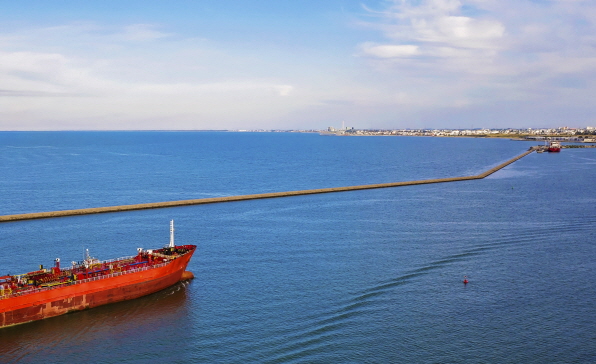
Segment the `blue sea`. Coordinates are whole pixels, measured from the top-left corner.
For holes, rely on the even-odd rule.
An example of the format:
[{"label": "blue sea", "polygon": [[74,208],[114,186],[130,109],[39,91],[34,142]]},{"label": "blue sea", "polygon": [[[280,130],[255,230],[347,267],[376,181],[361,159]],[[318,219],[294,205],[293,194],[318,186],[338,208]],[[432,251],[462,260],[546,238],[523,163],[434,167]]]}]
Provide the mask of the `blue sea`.
[{"label": "blue sea", "polygon": [[[33,271],[59,257],[64,262],[82,259],[85,249],[101,260],[136,254],[136,248],[152,249],[169,243],[169,220],[175,220],[177,244],[196,244],[198,248],[188,268],[197,277],[150,296],[0,330],[0,363],[581,363],[596,363],[596,149],[565,149],[560,153],[533,153],[482,180],[457,182],[49,219],[0,223],[0,275]],[[522,153],[537,143],[496,139],[410,137],[343,137],[298,133],[173,132],[0,132],[0,215],[249,194],[477,175]]]}]

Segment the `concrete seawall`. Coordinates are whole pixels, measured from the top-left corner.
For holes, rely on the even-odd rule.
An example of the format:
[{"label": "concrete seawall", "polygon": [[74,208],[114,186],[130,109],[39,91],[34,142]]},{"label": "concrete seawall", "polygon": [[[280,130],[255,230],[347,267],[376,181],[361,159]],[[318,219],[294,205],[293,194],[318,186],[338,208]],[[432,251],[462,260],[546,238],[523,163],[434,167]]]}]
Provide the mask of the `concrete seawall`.
[{"label": "concrete seawall", "polygon": [[45,212],[20,214],[8,215],[0,216],[0,222],[4,222],[59,217],[91,214],[128,211],[182,206],[204,204],[227,202],[295,196],[304,195],[328,193],[383,188],[450,182],[480,179],[484,178],[488,176],[531,153],[532,149],[481,174],[473,176],[433,179],[414,181],[388,183],[352,186],[294,191],[257,194],[221,197],[149,203],[129,205],[114,206]]}]

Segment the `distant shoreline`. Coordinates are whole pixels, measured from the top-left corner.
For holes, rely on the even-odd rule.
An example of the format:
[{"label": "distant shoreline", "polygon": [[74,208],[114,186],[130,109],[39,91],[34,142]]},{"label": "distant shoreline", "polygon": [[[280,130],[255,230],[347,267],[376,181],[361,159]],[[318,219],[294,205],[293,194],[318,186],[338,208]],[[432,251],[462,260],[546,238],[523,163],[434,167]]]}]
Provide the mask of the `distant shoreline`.
[{"label": "distant shoreline", "polygon": [[294,133],[317,134],[324,136],[403,136],[426,137],[469,138],[509,139],[515,141],[537,141],[554,140],[562,142],[583,143],[596,143],[596,128],[587,128],[590,133],[570,134],[569,132],[561,133],[482,133],[476,131],[457,129],[425,129],[407,130],[403,129],[397,130],[365,130],[351,129],[334,131],[320,130],[278,130],[274,129],[268,130],[261,129],[255,130],[233,130],[229,129],[207,130],[203,129],[197,130],[106,130],[0,130],[0,133],[53,133],[57,132],[76,133],[97,132],[101,133],[126,132],[175,132],[224,133]]},{"label": "distant shoreline", "polygon": [[[323,136],[336,136],[359,137],[375,136],[392,137],[408,136],[409,137],[429,137],[452,138],[476,138],[499,139],[508,139],[514,141],[528,141],[533,142],[549,140],[556,140],[562,142],[596,143],[596,138],[580,138],[579,136],[557,135],[547,135],[543,136],[527,135],[508,135],[504,134],[500,135],[422,135],[384,134],[376,134],[372,133],[368,134],[338,134],[325,132],[319,134]],[[587,140],[579,140],[581,139],[589,139]]]}]

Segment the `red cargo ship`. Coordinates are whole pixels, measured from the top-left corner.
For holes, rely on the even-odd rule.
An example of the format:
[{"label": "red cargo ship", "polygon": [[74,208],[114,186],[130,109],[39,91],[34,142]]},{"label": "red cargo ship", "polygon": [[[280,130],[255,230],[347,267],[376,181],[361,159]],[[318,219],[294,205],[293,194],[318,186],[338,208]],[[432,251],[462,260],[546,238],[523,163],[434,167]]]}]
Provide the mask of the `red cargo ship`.
[{"label": "red cargo ship", "polygon": [[184,271],[196,248],[196,245],[174,245],[174,229],[172,220],[170,228],[170,245],[156,250],[146,250],[138,249],[138,255],[106,261],[100,261],[89,256],[88,251],[83,262],[72,262],[72,268],[60,269],[60,260],[56,258],[54,267],[18,275],[11,275],[0,277],[0,328],[33,321],[120,301],[132,299],[147,295],[169,287],[182,280],[192,278],[192,273]]}]

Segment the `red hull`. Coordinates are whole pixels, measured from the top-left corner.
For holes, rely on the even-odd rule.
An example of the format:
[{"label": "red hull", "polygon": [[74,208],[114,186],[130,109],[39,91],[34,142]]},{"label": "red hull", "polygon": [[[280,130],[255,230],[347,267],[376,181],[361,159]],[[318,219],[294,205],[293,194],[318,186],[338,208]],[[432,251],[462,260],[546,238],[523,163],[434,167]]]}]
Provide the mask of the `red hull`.
[{"label": "red hull", "polygon": [[553,141],[549,143],[548,148],[548,152],[560,152],[561,150],[561,145],[559,142]]},{"label": "red hull", "polygon": [[71,312],[136,298],[156,292],[173,285],[181,280],[194,251],[194,247],[188,253],[164,263],[135,270],[82,280],[71,284],[52,288],[48,288],[0,299],[0,328],[60,315]]}]

